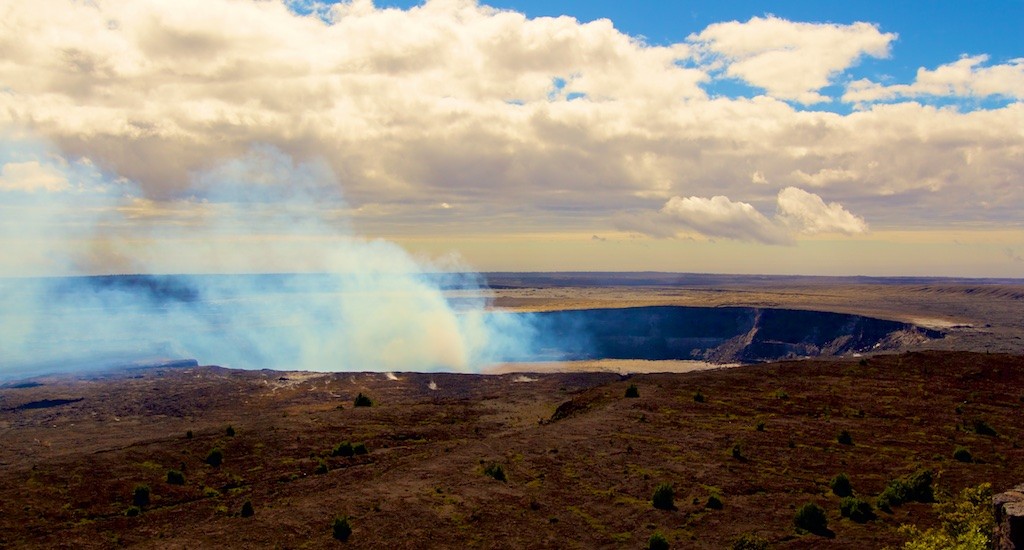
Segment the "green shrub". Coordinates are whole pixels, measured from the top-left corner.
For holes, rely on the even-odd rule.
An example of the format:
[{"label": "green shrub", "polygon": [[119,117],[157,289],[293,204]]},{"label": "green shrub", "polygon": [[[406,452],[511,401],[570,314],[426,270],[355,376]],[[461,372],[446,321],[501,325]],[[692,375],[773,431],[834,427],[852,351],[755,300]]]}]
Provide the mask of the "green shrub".
[{"label": "green shrub", "polygon": [[368,397],[361,393],[359,393],[354,401],[354,407],[372,407],[372,400]]},{"label": "green shrub", "polygon": [[484,468],[483,473],[488,476],[502,482],[506,482],[506,476],[503,468],[500,464],[492,463]]},{"label": "green shrub", "polygon": [[208,454],[205,460],[207,464],[213,467],[219,467],[223,462],[223,453],[221,449],[214,447]]},{"label": "green shrub", "polygon": [[829,485],[834,494],[840,497],[846,497],[851,496],[853,492],[851,483],[848,477],[845,473],[840,473],[830,480]]},{"label": "green shrub", "polygon": [[863,523],[874,518],[874,513],[870,504],[864,500],[850,496],[842,498],[840,505],[840,510],[842,517],[846,517],[858,523]]},{"label": "green shrub", "polygon": [[647,546],[648,550],[668,550],[670,547],[668,541],[660,532],[656,532],[649,538]]},{"label": "green shrub", "polygon": [[639,392],[637,386],[634,384],[630,384],[625,392],[625,398],[639,398]]},{"label": "green shrub", "polygon": [[748,533],[743,535],[734,542],[732,546],[732,550],[766,550],[770,547],[768,541],[756,534]]},{"label": "green shrub", "polygon": [[148,485],[141,484],[134,487],[132,501],[135,506],[142,507],[147,506],[150,502],[150,489]]},{"label": "green shrub", "polygon": [[953,458],[958,461],[968,463],[972,462],[973,458],[972,455],[968,449],[962,446],[957,446],[953,454]]},{"label": "green shrub", "polygon": [[670,510],[674,509],[674,490],[672,485],[668,483],[662,483],[656,487],[652,497],[653,506],[658,509],[666,510]]},{"label": "green shrub", "polygon": [[320,474],[325,474],[329,472],[329,467],[326,461],[321,458],[318,458],[317,465],[313,473]]},{"label": "green shrub", "polygon": [[837,442],[844,445],[852,445],[853,443],[851,434],[846,430],[842,430],[837,436]]},{"label": "green shrub", "polygon": [[998,434],[993,427],[983,420],[978,419],[973,421],[973,428],[976,433],[980,435],[992,436],[996,436]]},{"label": "green shrub", "polygon": [[876,502],[877,507],[885,511],[891,512],[893,506],[898,506],[906,502],[920,502],[925,503],[935,501],[932,487],[933,475],[930,470],[921,470],[907,476],[891,481],[879,496]]},{"label": "green shrub", "polygon": [[720,497],[715,494],[711,494],[708,498],[706,502],[705,507],[709,509],[719,510],[723,509],[724,505]]},{"label": "green shrub", "polygon": [[353,445],[349,441],[345,441],[340,443],[332,450],[331,455],[336,456],[350,457],[355,454]]},{"label": "green shrub", "polygon": [[904,546],[904,550],[930,550],[939,548],[960,549],[982,549],[992,547],[994,525],[994,517],[991,511],[992,499],[991,485],[986,482],[976,487],[964,489],[956,499],[935,505],[941,526],[922,532],[913,526],[902,526],[900,531],[911,538]]},{"label": "green shrub", "polygon": [[348,540],[352,532],[347,515],[342,517],[336,517],[333,523],[333,538],[343,542]]},{"label": "green shrub", "polygon": [[814,533],[820,533],[826,531],[828,522],[825,511],[819,506],[813,503],[804,503],[797,511],[794,517],[794,524],[797,529]]},{"label": "green shrub", "polygon": [[141,513],[141,509],[137,506],[133,505],[128,507],[124,512],[124,515],[128,517],[138,517]]},{"label": "green shrub", "polygon": [[704,403],[705,401],[705,397],[702,392],[699,390],[693,394],[693,400],[698,403]]},{"label": "green shrub", "polygon": [[244,518],[252,517],[254,514],[254,509],[252,504],[250,500],[246,500],[243,504],[240,512],[240,516]]},{"label": "green shrub", "polygon": [[177,470],[170,470],[167,472],[166,483],[174,485],[185,485],[185,480],[184,476],[182,472]]},{"label": "green shrub", "polygon": [[368,451],[364,443],[357,443],[353,445],[352,451],[356,455],[364,455],[368,453]]},{"label": "green shrub", "polygon": [[226,435],[229,437],[234,437],[235,435],[235,431],[233,427],[234,426],[229,425],[226,429]]}]

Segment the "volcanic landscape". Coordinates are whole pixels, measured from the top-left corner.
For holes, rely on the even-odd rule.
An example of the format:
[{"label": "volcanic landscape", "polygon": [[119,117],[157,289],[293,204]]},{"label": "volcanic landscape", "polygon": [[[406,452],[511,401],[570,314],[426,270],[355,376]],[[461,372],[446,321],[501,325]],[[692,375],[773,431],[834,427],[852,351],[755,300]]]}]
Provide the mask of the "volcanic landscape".
[{"label": "volcanic landscape", "polygon": [[[839,473],[848,476],[854,494],[872,503],[891,480],[930,471],[938,501],[987,481],[998,492],[1024,482],[1024,423],[1024,284],[1013,280],[898,279],[716,276],[661,274],[495,274],[487,275],[495,310],[529,316],[547,333],[549,345],[475,374],[436,372],[308,372],[287,365],[261,370],[228,369],[181,357],[92,371],[16,376],[0,382],[0,542],[3,548],[196,548],[219,547],[317,548],[338,545],[372,548],[642,548],[658,532],[675,548],[724,548],[745,537],[781,548],[877,548],[902,546],[901,524],[928,528],[938,523],[931,503],[909,502],[855,521],[840,514],[840,499],[829,484]],[[825,509],[829,528],[811,534],[793,528],[794,511],[809,501]],[[653,507],[652,494],[665,483],[675,490],[671,507]],[[334,527],[341,517],[351,529],[343,538]]]}]

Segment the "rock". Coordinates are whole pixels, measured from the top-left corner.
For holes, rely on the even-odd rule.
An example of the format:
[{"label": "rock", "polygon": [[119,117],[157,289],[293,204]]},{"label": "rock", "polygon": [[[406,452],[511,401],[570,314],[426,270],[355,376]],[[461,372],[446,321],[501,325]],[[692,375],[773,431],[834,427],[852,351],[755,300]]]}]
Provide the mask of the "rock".
[{"label": "rock", "polygon": [[993,547],[997,550],[1014,550],[1019,549],[1024,550],[1024,483],[1010,490],[993,496],[993,510],[996,524],[993,539]]}]

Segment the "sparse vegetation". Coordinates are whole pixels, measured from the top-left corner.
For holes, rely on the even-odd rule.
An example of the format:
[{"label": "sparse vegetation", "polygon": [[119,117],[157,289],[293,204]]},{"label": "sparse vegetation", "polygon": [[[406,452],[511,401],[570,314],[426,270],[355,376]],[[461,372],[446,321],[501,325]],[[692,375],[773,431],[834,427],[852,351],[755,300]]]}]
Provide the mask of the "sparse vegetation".
[{"label": "sparse vegetation", "polygon": [[506,476],[505,472],[503,468],[500,464],[494,463],[490,463],[484,468],[483,473],[488,476],[502,482],[506,482]]},{"label": "sparse vegetation", "polygon": [[840,497],[847,497],[853,494],[852,486],[848,476],[844,473],[840,473],[830,480],[829,485],[834,494]]},{"label": "sparse vegetation", "polygon": [[958,446],[954,451],[953,456],[954,459],[961,462],[969,463],[973,461],[973,456],[967,448],[962,446]]},{"label": "sparse vegetation", "polygon": [[150,502],[151,491],[149,485],[141,484],[135,486],[133,490],[132,503],[139,508],[147,506]]},{"label": "sparse vegetation", "polygon": [[223,462],[223,451],[219,448],[215,446],[208,454],[205,460],[206,464],[207,464],[213,467],[219,467]]},{"label": "sparse vegetation", "polygon": [[333,533],[333,538],[346,543],[352,533],[352,529],[350,525],[348,516],[335,517],[332,527]]},{"label": "sparse vegetation", "polygon": [[244,518],[252,517],[254,514],[254,509],[252,504],[250,500],[246,500],[243,505],[240,511],[240,516]]},{"label": "sparse vegetation", "polygon": [[350,457],[354,455],[355,451],[353,445],[349,441],[345,441],[340,443],[332,450],[331,455],[334,456]]},{"label": "sparse vegetation", "polygon": [[652,503],[655,508],[663,510],[672,510],[675,508],[674,503],[674,489],[672,485],[668,483],[662,483],[657,486],[652,496]]},{"label": "sparse vegetation", "polygon": [[639,398],[639,392],[637,386],[634,384],[630,384],[627,388],[625,392],[625,398]]},{"label": "sparse vegetation", "polygon": [[655,532],[649,538],[647,546],[648,550],[668,550],[670,547],[668,540],[659,532]]},{"label": "sparse vegetation", "polygon": [[844,445],[853,445],[852,435],[846,430],[841,430],[837,436],[837,443]]},{"label": "sparse vegetation", "polygon": [[851,496],[847,496],[842,499],[840,505],[841,516],[846,517],[858,523],[863,523],[872,519],[875,517],[872,507],[869,503],[859,498]]},{"label": "sparse vegetation", "polygon": [[975,432],[980,435],[991,436],[996,436],[998,435],[995,429],[985,421],[980,419],[977,419],[973,421],[972,425]]},{"label": "sparse vegetation", "polygon": [[184,475],[181,471],[175,470],[168,470],[166,478],[166,483],[173,485],[185,485],[185,480]]},{"label": "sparse vegetation", "polygon": [[769,548],[769,544],[767,540],[755,534],[748,533],[743,535],[734,542],[732,546],[732,550],[766,550]]},{"label": "sparse vegetation", "polygon": [[821,507],[814,503],[806,503],[799,507],[794,517],[794,524],[798,530],[819,534],[827,530],[828,521],[826,513]]},{"label": "sparse vegetation", "polygon": [[928,470],[920,470],[908,476],[891,481],[879,496],[876,505],[881,510],[891,512],[893,506],[898,506],[906,502],[933,502],[934,498],[932,485],[933,473]]},{"label": "sparse vegetation", "polygon": [[366,397],[363,393],[359,393],[354,401],[354,407],[371,407],[373,403],[371,399],[367,395]]}]

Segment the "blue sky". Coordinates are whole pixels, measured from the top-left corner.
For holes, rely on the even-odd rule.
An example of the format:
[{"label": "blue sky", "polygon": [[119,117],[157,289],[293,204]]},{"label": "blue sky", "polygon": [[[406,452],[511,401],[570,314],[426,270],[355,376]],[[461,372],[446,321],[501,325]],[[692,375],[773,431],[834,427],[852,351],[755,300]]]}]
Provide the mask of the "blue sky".
[{"label": "blue sky", "polygon": [[0,275],[24,273],[315,270],[339,239],[386,239],[424,257],[457,257],[478,270],[581,270],[1024,277],[1024,82],[1024,1],[952,2],[564,2],[494,1],[495,10],[470,0],[350,2],[319,6],[318,18],[307,16],[308,0],[142,0],[106,3],[14,2],[6,12],[0,69],[0,240]]}]

